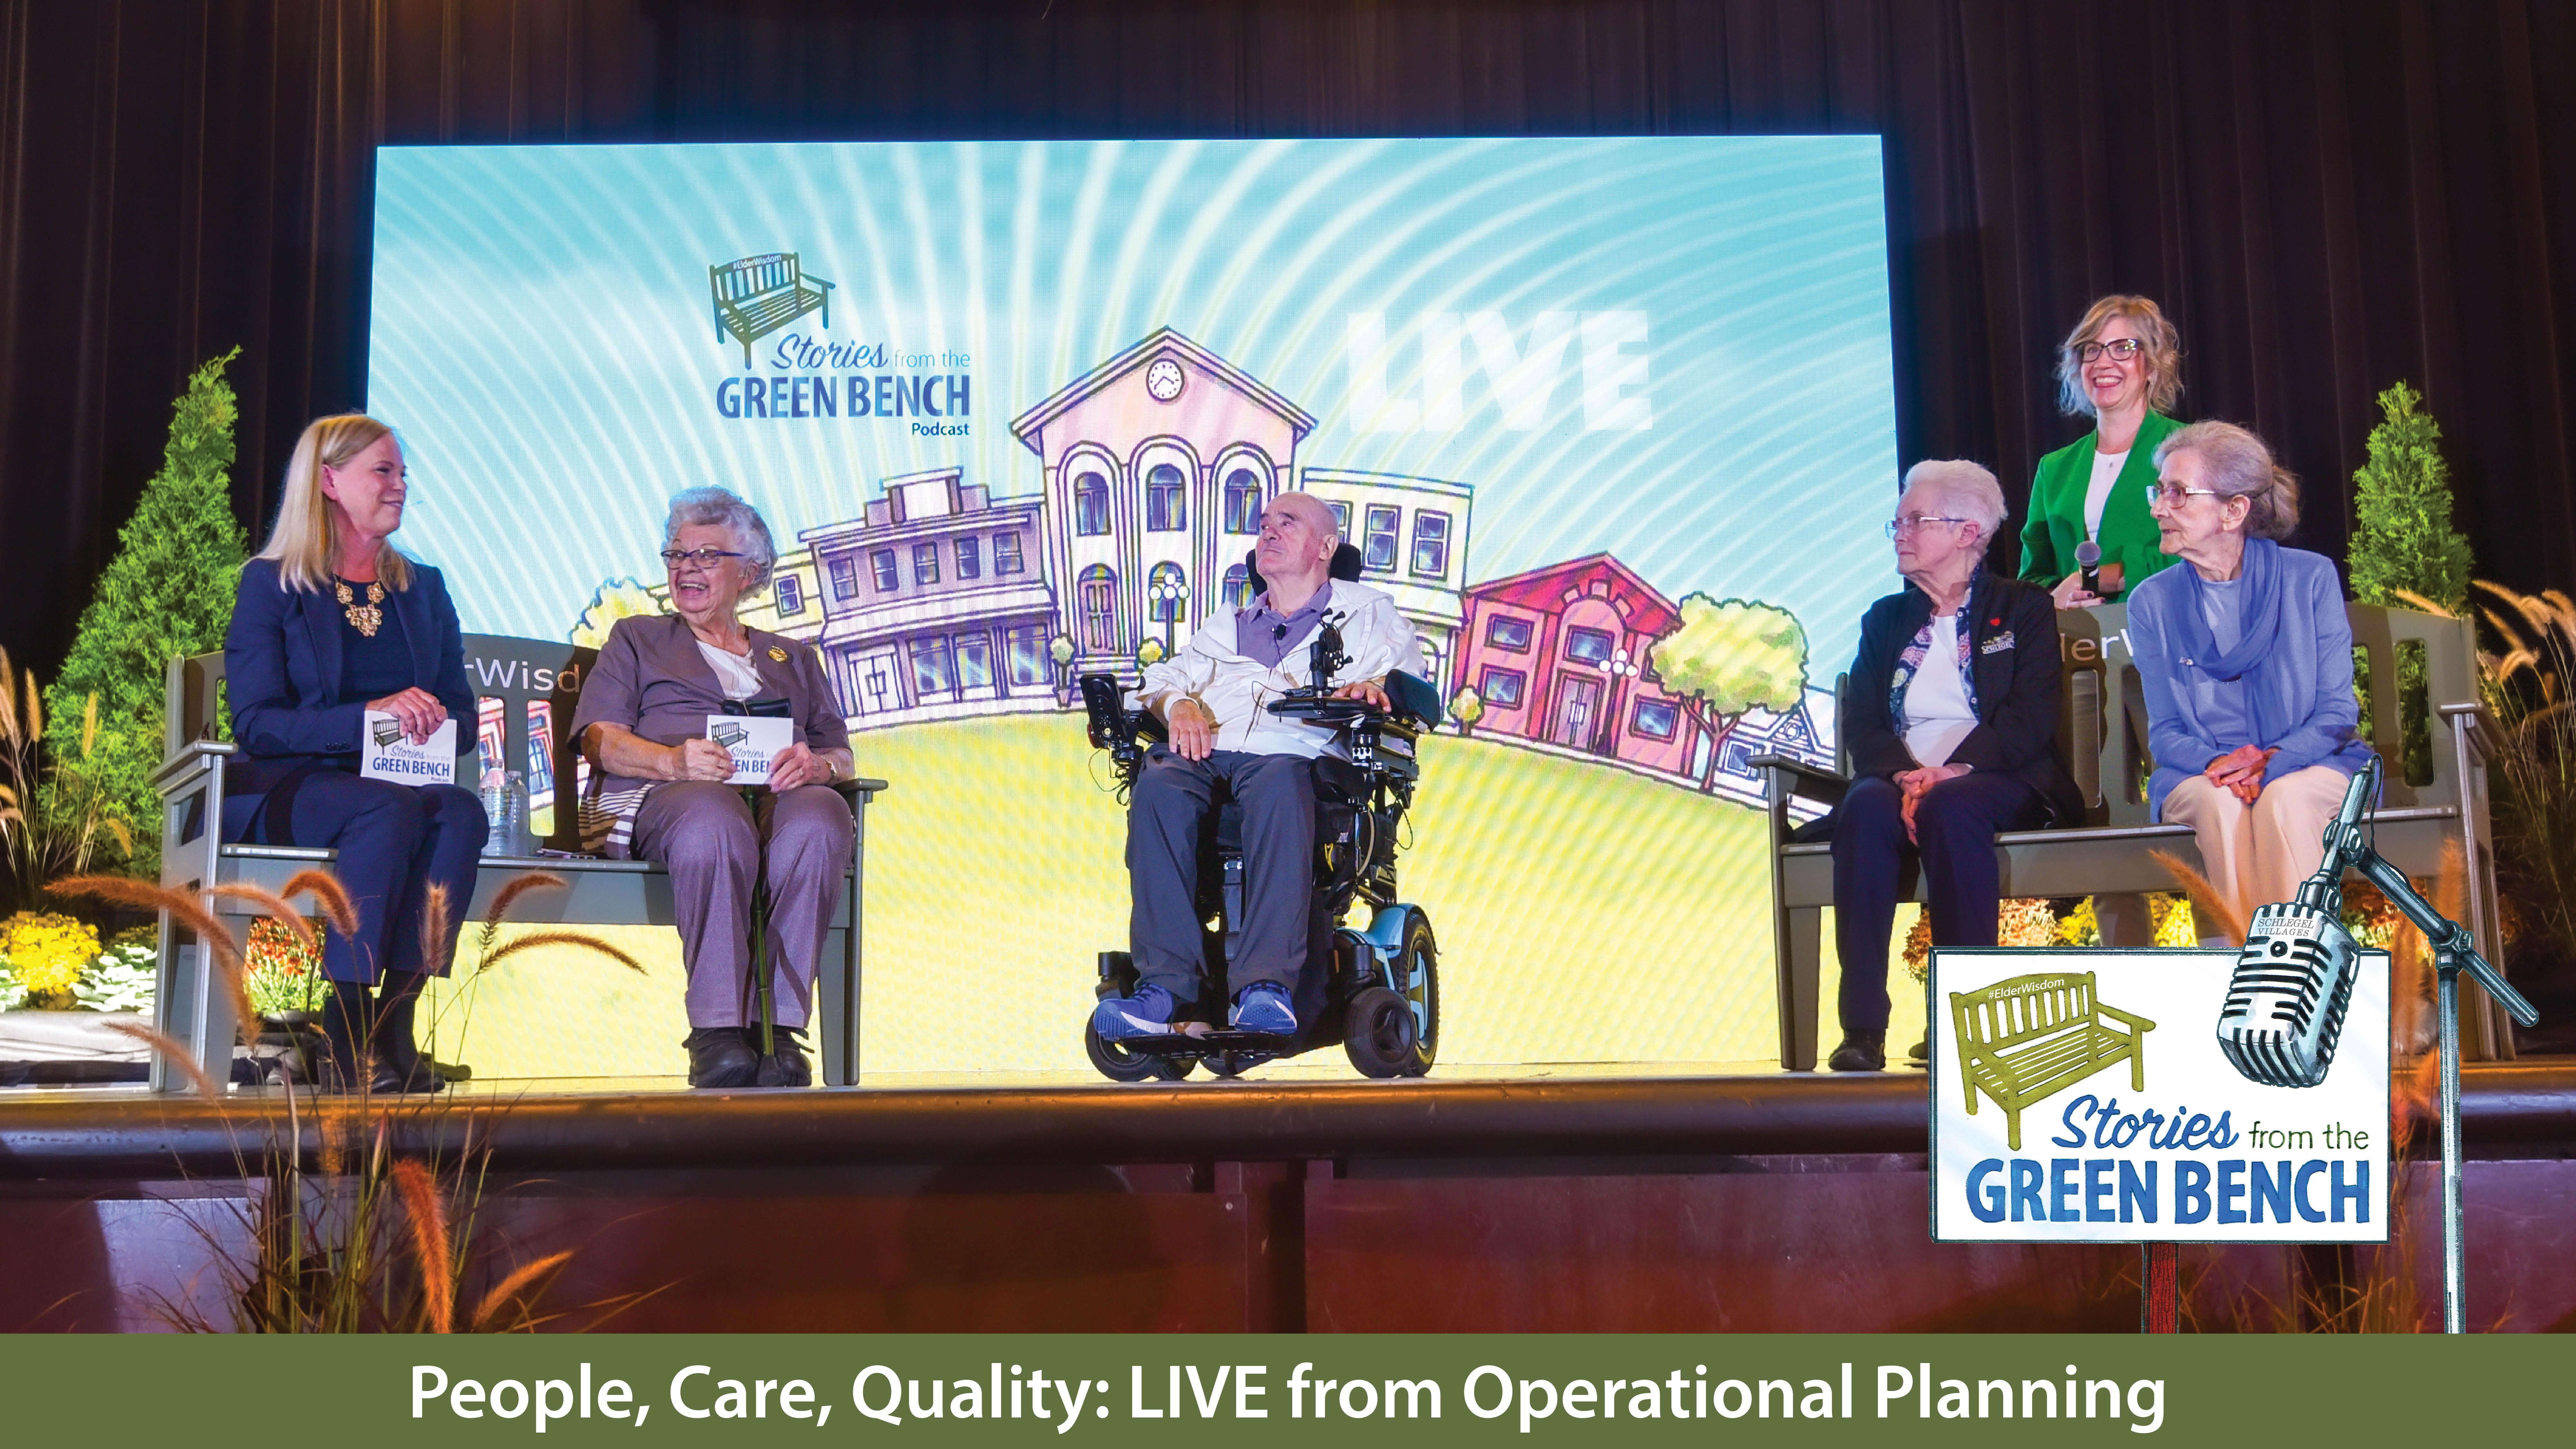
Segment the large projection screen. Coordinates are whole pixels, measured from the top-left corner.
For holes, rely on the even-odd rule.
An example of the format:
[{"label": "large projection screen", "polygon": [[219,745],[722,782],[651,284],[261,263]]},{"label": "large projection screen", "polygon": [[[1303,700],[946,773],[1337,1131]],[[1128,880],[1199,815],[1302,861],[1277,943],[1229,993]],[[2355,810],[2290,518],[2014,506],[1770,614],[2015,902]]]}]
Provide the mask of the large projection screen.
[{"label": "large projection screen", "polygon": [[[1065,701],[1068,676],[1171,649],[1232,597],[1260,501],[1295,487],[1327,499],[1419,633],[1456,717],[1430,742],[1402,880],[1441,941],[1445,1064],[1752,1061],[1776,1050],[1759,752],[1834,758],[1834,693],[1866,602],[1896,585],[1881,528],[1897,479],[1881,149],[1875,137],[386,148],[379,153],[368,408],[398,428],[414,477],[402,547],[443,570],[470,632],[590,640],[619,613],[658,609],[660,525],[674,491],[720,483],[762,510],[781,549],[775,585],[746,600],[745,621],[816,645],[842,698],[862,771],[893,782],[868,817],[864,1065],[872,1072],[1078,1069],[1097,950],[1125,946],[1124,816]],[[523,1018],[552,1070],[672,1071],[679,994],[567,962],[487,985],[474,1017],[487,1072],[506,1076]],[[653,943],[656,974],[678,972],[668,935]]]}]

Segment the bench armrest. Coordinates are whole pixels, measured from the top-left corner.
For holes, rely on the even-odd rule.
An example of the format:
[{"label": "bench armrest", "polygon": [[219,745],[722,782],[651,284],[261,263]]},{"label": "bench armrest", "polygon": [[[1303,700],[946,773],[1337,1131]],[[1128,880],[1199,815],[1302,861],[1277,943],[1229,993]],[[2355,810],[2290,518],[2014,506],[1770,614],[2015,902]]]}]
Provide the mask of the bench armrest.
[{"label": "bench armrest", "polygon": [[231,756],[238,752],[238,746],[231,742],[200,740],[189,743],[171,755],[153,774],[150,782],[157,793],[166,796],[187,785],[200,775],[221,769]]},{"label": "bench armrest", "polygon": [[1838,806],[1852,783],[1848,777],[1785,754],[1766,753],[1750,757],[1747,763],[1755,769],[1769,771],[1775,783],[1784,788],[1789,796],[1806,799],[1830,806]]},{"label": "bench armrest", "polygon": [[2094,1007],[2098,1014],[2115,1018],[2128,1024],[2133,1033],[2141,1034],[2154,1028],[2155,1024],[2139,1016],[2102,1003],[2097,1000]]},{"label": "bench armrest", "polygon": [[2473,746],[2483,761],[2493,761],[2503,755],[2506,745],[2506,737],[2502,725],[2484,703],[2472,701],[2442,704],[2438,712],[2448,719],[2454,719],[2468,734]]},{"label": "bench armrest", "polygon": [[859,804],[869,803],[873,796],[890,788],[889,782],[883,779],[870,777],[857,777],[850,780],[838,782],[832,787]]}]

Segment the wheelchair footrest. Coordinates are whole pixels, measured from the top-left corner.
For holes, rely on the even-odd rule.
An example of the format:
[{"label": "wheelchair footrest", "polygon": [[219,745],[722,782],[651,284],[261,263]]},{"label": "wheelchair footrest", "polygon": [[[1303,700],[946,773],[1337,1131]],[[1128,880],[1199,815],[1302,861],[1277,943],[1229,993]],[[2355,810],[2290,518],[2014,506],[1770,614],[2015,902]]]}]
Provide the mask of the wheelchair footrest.
[{"label": "wheelchair footrest", "polygon": [[1187,1030],[1160,1035],[1124,1038],[1117,1044],[1131,1052],[1157,1056],[1212,1054],[1223,1051],[1282,1053],[1294,1050],[1296,1036],[1210,1027],[1194,1022]]}]

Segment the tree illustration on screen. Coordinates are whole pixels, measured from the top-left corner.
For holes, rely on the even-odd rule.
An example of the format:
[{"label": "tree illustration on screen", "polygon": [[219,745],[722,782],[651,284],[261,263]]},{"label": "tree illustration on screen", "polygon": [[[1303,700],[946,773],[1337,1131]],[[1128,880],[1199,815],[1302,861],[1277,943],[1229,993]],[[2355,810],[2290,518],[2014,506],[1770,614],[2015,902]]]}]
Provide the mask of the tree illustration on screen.
[{"label": "tree illustration on screen", "polygon": [[1653,649],[1653,667],[1664,688],[1682,698],[1695,721],[1712,737],[1698,786],[1704,792],[1712,790],[1723,739],[1745,712],[1756,707],[1784,714],[1802,704],[1806,683],[1807,644],[1800,622],[1784,608],[1757,601],[1715,599],[1695,592],[1679,601],[1680,624],[1658,640]]}]

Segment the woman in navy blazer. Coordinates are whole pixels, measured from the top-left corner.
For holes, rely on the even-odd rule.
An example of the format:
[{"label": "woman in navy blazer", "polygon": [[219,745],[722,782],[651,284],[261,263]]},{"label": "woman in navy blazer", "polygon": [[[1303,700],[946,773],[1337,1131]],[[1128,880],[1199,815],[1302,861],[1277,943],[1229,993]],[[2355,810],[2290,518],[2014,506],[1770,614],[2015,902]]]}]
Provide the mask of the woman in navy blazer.
[{"label": "woman in navy blazer", "polygon": [[[223,827],[227,841],[337,848],[337,873],[358,911],[355,938],[328,932],[323,957],[333,996],[323,1014],[332,1052],[323,1072],[326,1084],[385,1092],[436,1091],[441,1079],[414,1043],[413,1010],[427,974],[443,973],[472,890],[487,821],[476,794],[453,785],[408,786],[358,775],[366,713],[389,713],[416,745],[452,718],[464,743],[474,739],[475,701],[465,676],[460,621],[437,570],[412,562],[387,542],[401,522],[407,479],[399,443],[385,424],[359,414],[320,418],[306,429],[290,461],[283,504],[267,545],[242,571],[224,652],[234,737],[244,756],[229,773]],[[446,939],[422,941],[422,909],[432,884],[445,886],[450,904]]]}]

